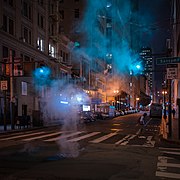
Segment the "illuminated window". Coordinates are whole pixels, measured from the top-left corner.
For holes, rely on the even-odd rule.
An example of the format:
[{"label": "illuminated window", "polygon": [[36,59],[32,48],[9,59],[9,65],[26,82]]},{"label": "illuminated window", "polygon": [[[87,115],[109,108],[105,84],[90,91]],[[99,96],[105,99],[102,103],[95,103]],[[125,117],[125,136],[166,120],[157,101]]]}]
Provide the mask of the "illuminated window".
[{"label": "illuminated window", "polygon": [[53,45],[49,44],[49,54],[51,57],[55,57],[55,47]]},{"label": "illuminated window", "polygon": [[37,47],[40,51],[44,51],[45,49],[45,44],[43,39],[39,37],[38,38],[37,43]]}]

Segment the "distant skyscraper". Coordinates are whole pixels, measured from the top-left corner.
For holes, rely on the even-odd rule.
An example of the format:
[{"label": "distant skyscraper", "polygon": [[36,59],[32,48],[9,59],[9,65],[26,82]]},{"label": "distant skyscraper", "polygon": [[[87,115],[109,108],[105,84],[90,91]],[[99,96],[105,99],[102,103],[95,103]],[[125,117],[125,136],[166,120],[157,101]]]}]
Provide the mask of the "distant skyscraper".
[{"label": "distant skyscraper", "polygon": [[148,85],[151,91],[152,89],[152,49],[147,47],[146,48],[142,48],[140,52],[140,56],[142,60],[144,66],[145,76],[147,77],[148,81]]}]

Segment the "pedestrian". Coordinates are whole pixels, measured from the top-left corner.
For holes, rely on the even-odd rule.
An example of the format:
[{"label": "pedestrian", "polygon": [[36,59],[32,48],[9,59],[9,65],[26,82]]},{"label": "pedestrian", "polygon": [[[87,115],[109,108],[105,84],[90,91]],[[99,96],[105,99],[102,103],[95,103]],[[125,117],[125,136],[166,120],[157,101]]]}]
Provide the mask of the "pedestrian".
[{"label": "pedestrian", "polygon": [[174,119],[175,115],[176,112],[174,108],[172,110],[173,117]]},{"label": "pedestrian", "polygon": [[145,119],[147,115],[147,113],[144,113],[140,118],[140,123],[141,125],[145,125]]}]

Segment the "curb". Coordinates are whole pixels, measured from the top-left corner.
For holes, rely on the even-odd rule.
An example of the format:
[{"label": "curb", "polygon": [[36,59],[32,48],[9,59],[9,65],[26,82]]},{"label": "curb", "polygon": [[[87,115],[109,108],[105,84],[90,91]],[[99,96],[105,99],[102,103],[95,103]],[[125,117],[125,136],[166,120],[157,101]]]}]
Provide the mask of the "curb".
[{"label": "curb", "polygon": [[167,138],[167,139],[162,137],[162,135],[160,135],[160,141],[165,142],[172,143],[173,144],[180,145],[180,140],[175,140]]}]

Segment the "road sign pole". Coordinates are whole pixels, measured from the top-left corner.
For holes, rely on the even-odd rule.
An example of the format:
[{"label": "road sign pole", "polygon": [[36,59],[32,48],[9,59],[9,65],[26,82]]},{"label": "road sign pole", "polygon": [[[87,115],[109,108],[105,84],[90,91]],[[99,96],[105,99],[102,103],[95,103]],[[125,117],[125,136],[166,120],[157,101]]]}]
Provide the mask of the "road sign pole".
[{"label": "road sign pole", "polygon": [[4,121],[4,131],[6,131],[7,130],[6,117],[7,108],[6,103],[6,90],[4,90],[4,119],[3,117]]}]

